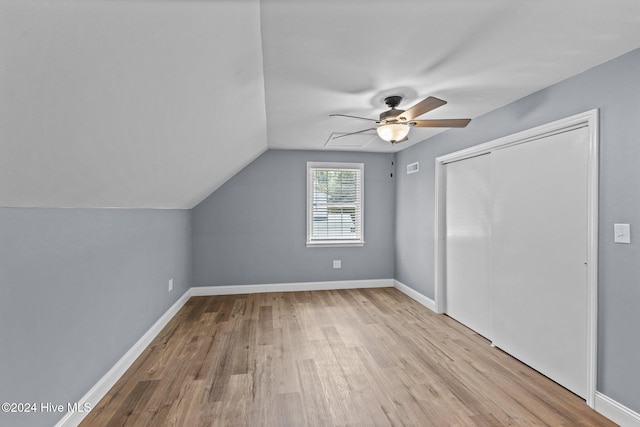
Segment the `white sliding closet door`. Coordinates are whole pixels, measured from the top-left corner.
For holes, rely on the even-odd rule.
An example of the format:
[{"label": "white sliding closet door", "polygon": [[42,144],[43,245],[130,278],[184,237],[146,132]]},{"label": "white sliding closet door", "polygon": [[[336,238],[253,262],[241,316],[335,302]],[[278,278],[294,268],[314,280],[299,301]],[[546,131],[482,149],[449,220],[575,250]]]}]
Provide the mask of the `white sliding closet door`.
[{"label": "white sliding closet door", "polygon": [[445,310],[447,314],[485,337],[490,338],[490,318],[488,281],[491,222],[491,197],[489,167],[490,154],[446,164],[446,274],[447,280]]},{"label": "white sliding closet door", "polygon": [[580,128],[494,151],[491,155],[491,183],[493,212],[491,272],[492,318],[492,339],[495,345],[531,366],[580,396],[585,398],[587,383],[587,239],[588,155],[589,137],[587,128]]}]

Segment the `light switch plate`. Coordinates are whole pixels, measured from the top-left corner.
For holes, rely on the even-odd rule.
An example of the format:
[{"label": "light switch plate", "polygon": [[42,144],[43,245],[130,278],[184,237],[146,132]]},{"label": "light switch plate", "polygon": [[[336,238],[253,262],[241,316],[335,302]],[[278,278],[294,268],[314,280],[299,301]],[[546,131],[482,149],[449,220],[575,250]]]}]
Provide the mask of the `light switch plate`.
[{"label": "light switch plate", "polygon": [[614,243],[620,243],[629,244],[631,243],[630,236],[630,224],[614,224]]},{"label": "light switch plate", "polygon": [[338,269],[341,268],[341,260],[333,260],[333,267],[334,269]]}]

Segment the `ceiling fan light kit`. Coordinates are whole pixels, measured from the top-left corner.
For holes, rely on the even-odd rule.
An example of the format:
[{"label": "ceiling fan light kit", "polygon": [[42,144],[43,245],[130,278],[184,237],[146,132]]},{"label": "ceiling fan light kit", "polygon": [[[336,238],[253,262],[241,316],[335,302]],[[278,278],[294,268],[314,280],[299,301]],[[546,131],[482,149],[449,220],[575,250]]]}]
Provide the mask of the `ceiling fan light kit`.
[{"label": "ceiling fan light kit", "polygon": [[413,119],[441,106],[447,103],[446,101],[433,97],[428,97],[413,106],[407,110],[396,109],[402,100],[402,96],[389,96],[385,98],[385,102],[390,109],[381,113],[378,120],[355,116],[340,114],[333,114],[330,116],[335,116],[359,119],[373,121],[379,124],[377,128],[372,128],[340,135],[332,138],[334,139],[361,133],[375,129],[380,138],[390,143],[395,144],[407,140],[407,136],[411,127],[434,127],[461,128],[466,126],[472,119],[447,119],[425,120],[413,120]]},{"label": "ceiling fan light kit", "polygon": [[400,123],[392,123],[390,124],[384,124],[376,128],[377,133],[382,140],[396,144],[395,143],[402,141],[406,138],[410,130],[410,126],[406,124]]}]

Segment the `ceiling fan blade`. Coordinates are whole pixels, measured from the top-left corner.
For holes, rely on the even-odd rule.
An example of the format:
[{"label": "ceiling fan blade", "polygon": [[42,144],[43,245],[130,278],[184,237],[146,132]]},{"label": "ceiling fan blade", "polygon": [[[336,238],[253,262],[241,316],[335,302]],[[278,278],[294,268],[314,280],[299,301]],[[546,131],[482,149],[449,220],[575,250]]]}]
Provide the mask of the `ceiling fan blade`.
[{"label": "ceiling fan blade", "polygon": [[361,117],[349,115],[341,114],[330,114],[330,117],[343,117],[352,118],[370,121],[375,121],[373,122],[379,123],[379,120],[368,118]]},{"label": "ceiling fan blade", "polygon": [[344,134],[332,137],[332,139],[336,139],[351,135],[363,133],[369,131],[377,129],[375,128],[368,128],[370,129],[366,129],[354,132]]},{"label": "ceiling fan blade", "polygon": [[472,119],[432,119],[430,120],[419,120],[411,121],[410,124],[416,127],[436,127],[459,128],[463,128],[467,126]]},{"label": "ceiling fan blade", "polygon": [[416,104],[401,114],[398,119],[410,121],[414,118],[433,110],[447,103],[446,101],[430,96]]}]

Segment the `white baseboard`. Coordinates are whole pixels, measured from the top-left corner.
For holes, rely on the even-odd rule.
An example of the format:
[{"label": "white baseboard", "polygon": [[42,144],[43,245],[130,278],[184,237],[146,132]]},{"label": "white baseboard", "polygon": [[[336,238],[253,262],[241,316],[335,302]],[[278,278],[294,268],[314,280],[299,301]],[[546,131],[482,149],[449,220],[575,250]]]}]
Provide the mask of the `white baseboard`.
[{"label": "white baseboard", "polygon": [[640,427],[640,414],[628,408],[607,396],[599,392],[595,392],[595,410],[609,419],[623,427]]},{"label": "white baseboard", "polygon": [[289,283],[263,284],[220,286],[192,287],[191,292],[192,297],[193,296],[227,295],[257,293],[304,291],[346,289],[388,287],[394,287],[394,279],[377,279],[375,280],[361,280],[339,281],[313,282]]},{"label": "white baseboard", "polygon": [[408,296],[431,310],[435,312],[435,301],[427,297],[406,285],[394,279],[394,287]]},{"label": "white baseboard", "polygon": [[[152,326],[103,377],[80,399],[79,406],[87,404],[94,408],[100,401],[147,347],[158,334],[183,306],[191,296],[191,290],[187,290]],[[65,416],[54,426],[57,427],[66,427],[77,426],[89,412],[67,412]]]}]

